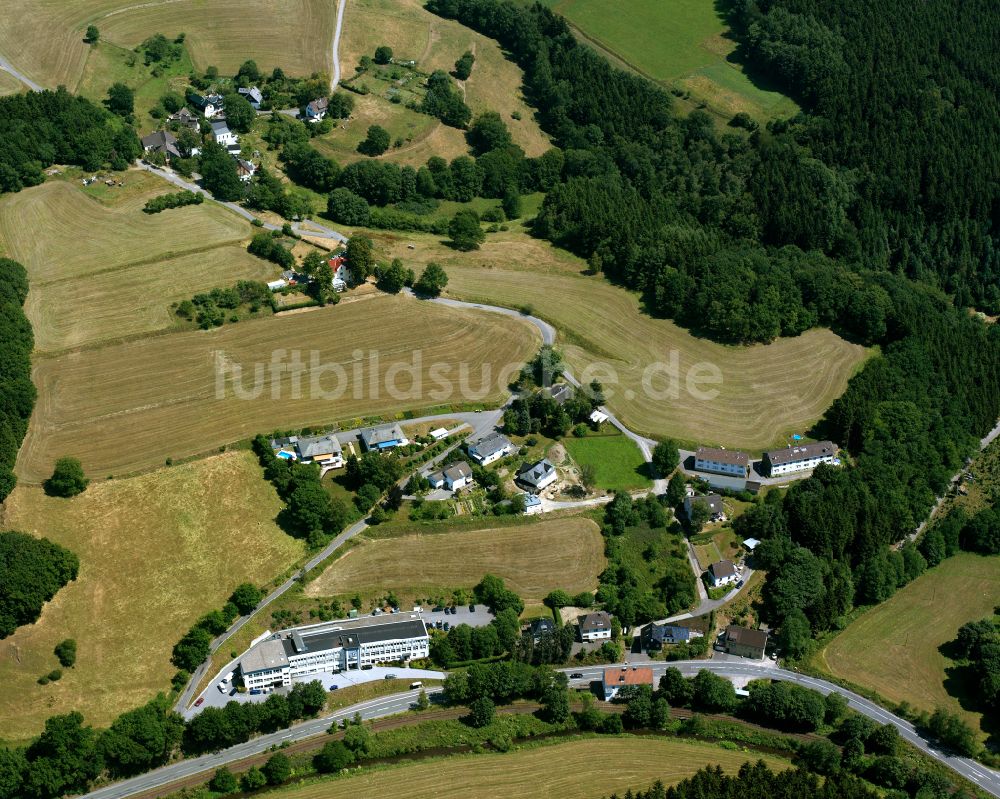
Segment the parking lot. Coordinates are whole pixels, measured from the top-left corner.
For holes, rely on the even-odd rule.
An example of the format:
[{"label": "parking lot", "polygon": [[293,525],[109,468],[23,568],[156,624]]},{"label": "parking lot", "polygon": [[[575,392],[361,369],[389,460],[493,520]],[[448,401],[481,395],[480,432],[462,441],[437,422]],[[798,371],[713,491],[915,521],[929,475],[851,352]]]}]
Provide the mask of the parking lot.
[{"label": "parking lot", "polygon": [[438,622],[442,622],[442,629],[445,622],[452,626],[463,624],[475,627],[487,626],[494,618],[485,605],[476,604],[474,612],[469,610],[469,605],[459,605],[454,608],[455,613],[446,613],[442,611],[435,612],[430,608],[425,607],[422,616],[428,627],[437,627]]}]

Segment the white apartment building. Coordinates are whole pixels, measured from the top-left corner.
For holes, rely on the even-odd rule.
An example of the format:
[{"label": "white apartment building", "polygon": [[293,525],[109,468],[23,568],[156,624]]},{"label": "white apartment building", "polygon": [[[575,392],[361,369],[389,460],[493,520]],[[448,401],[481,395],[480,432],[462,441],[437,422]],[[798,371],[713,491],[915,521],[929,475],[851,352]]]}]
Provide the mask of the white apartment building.
[{"label": "white apartment building", "polygon": [[280,632],[250,648],[240,659],[238,669],[246,688],[250,690],[291,685],[294,680],[321,673],[334,673],[382,663],[400,662],[429,657],[429,636],[424,622],[418,614],[400,614],[389,617],[368,617],[319,624]]},{"label": "white apartment building", "polygon": [[718,448],[701,447],[696,451],[695,460],[695,470],[700,471],[734,476],[744,478],[748,477],[750,461],[749,455],[743,452]]},{"label": "white apartment building", "polygon": [[840,463],[837,457],[837,446],[828,440],[815,443],[796,445],[763,453],[762,465],[767,475],[772,477],[811,470],[823,463],[832,464]]}]

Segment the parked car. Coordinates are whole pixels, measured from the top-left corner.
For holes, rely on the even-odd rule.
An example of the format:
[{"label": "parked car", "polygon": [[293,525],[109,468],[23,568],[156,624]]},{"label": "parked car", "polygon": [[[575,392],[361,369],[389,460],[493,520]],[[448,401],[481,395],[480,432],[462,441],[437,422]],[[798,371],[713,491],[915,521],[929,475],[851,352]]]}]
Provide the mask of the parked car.
[{"label": "parked car", "polygon": [[440,612],[444,610],[443,606],[437,605],[432,608],[432,612],[436,612],[434,613]]},{"label": "parked car", "polygon": [[571,674],[570,675],[570,679],[581,679],[585,676],[581,673],[579,672],[575,672]]},{"label": "parked car", "polygon": [[331,691],[338,690],[340,686],[335,684],[333,684],[329,686],[329,690]]},{"label": "parked car", "polygon": [[384,678],[386,680],[392,680],[397,678],[397,675],[390,673],[391,674],[386,674]]},{"label": "parked car", "polygon": [[238,691],[238,690],[235,686],[231,688],[229,692],[229,696],[234,696]]},{"label": "parked car", "polygon": [[225,683],[220,682],[217,686],[218,689],[220,693],[225,693],[226,689],[226,687]]},{"label": "parked car", "polygon": [[737,589],[741,588],[744,584],[745,581],[741,579],[736,583],[736,587]]},{"label": "parked car", "polygon": [[449,622],[444,622],[443,627],[443,631],[448,632],[449,631],[451,626]]},{"label": "parked car", "polygon": [[476,609],[476,605],[474,604],[469,604],[469,609],[470,613],[475,613]]},{"label": "parked car", "polygon": [[204,701],[204,697],[202,696],[196,701],[194,707],[198,707],[202,705]]}]

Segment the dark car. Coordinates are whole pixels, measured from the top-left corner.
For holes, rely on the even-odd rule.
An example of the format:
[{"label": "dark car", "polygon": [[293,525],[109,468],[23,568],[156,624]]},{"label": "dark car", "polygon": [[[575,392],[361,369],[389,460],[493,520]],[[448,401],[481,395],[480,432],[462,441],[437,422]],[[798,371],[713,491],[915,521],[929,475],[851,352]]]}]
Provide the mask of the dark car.
[{"label": "dark car", "polygon": [[442,629],[444,622],[440,621],[435,622],[435,628],[438,629]]},{"label": "dark car", "polygon": [[571,674],[570,675],[570,679],[581,679],[585,676],[581,673],[579,672],[575,672]]},{"label": "dark car", "polygon": [[450,612],[453,615],[457,615],[457,607],[451,605]]},{"label": "dark car", "polygon": [[439,605],[432,608],[432,612],[436,612],[434,613],[440,612],[445,609],[445,608]]},{"label": "dark car", "polygon": [[329,690],[331,691],[338,690],[340,686],[338,685],[334,684],[329,686]]},{"label": "dark car", "polygon": [[476,605],[474,604],[470,604],[469,606],[469,610],[471,613],[475,613],[476,609]]},{"label": "dark car", "polygon": [[449,631],[451,626],[449,622],[444,622],[443,626],[443,630],[446,632]]},{"label": "dark car", "polygon": [[233,696],[237,693],[238,689],[234,686],[229,692],[229,696]]}]

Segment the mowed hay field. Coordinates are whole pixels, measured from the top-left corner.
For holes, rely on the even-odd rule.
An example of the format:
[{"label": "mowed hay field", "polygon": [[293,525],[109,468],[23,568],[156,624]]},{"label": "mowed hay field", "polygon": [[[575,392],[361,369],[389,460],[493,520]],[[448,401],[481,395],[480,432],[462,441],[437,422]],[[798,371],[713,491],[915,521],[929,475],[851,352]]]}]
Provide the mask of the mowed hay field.
[{"label": "mowed hay field", "polygon": [[[90,476],[121,474],[160,465],[164,460],[214,451],[220,445],[279,428],[287,429],[452,403],[496,404],[506,395],[509,379],[540,345],[537,331],[526,323],[497,315],[455,310],[411,298],[382,295],[309,311],[245,321],[214,330],[173,333],[37,360],[32,376],[40,395],[17,464],[20,479],[35,483],[50,475],[54,460],[63,455],[78,456]],[[271,358],[289,359],[298,351],[303,363],[298,396],[288,371],[282,371],[272,383]],[[220,395],[216,365],[225,364]],[[254,397],[254,376],[259,367],[260,393]],[[236,383],[231,366],[243,370]],[[313,351],[319,368],[310,368]],[[415,375],[400,369],[413,364]]]},{"label": "mowed hay field", "polygon": [[[472,50],[476,59],[470,78],[462,86],[466,101],[474,114],[489,110],[500,113],[511,132],[514,141],[530,156],[541,155],[551,144],[535,123],[532,110],[524,103],[521,94],[522,73],[516,65],[505,58],[497,43],[452,20],[443,19],[424,9],[421,0],[348,0],[340,45],[340,63],[344,77],[352,76],[362,55],[373,55],[375,48],[383,44],[392,47],[397,60],[415,60],[417,69],[427,73],[440,69],[451,72],[457,59],[467,50]],[[443,153],[429,147],[427,156]],[[453,131],[445,135],[449,140],[461,132]],[[513,112],[520,113],[520,121],[510,117]],[[389,108],[397,108],[386,101]]]},{"label": "mowed hay field", "polygon": [[[220,607],[234,588],[244,580],[263,584],[294,564],[303,554],[302,544],[281,531],[272,520],[283,506],[250,452],[232,452],[125,480],[94,481],[83,494],[70,500],[49,498],[39,489],[19,485],[3,505],[2,527],[44,536],[74,551],[81,561],[78,579],[60,590],[36,624],[21,628],[0,643],[0,738],[20,741],[40,731],[46,716],[78,709],[91,724],[105,725],[123,710],[138,706],[168,686],[175,669],[169,662],[173,645],[202,613]],[[62,680],[42,687],[35,680],[58,666],[52,648],[67,637],[77,640],[78,658],[74,668],[64,670]]]},{"label": "mowed hay field", "polygon": [[82,40],[87,25],[95,23],[104,39],[130,49],[158,31],[172,38],[182,32],[186,33],[186,45],[197,68],[216,65],[222,74],[233,74],[244,60],[254,58],[263,71],[280,65],[289,75],[308,75],[315,71],[330,73],[337,2],[326,0],[162,0],[138,3],[127,0],[5,0],[0,18],[0,52],[30,78],[50,89],[62,84],[75,88],[90,52]]},{"label": "mowed hay field", "polygon": [[[866,348],[847,342],[825,328],[751,347],[727,346],[695,337],[669,320],[653,319],[641,311],[639,296],[609,283],[601,276],[584,276],[585,262],[542,242],[514,232],[489,237],[479,252],[458,255],[428,235],[371,233],[381,254],[402,258],[407,265],[438,261],[449,273],[448,296],[518,308],[526,306],[558,328],[558,345],[578,378],[597,363],[600,370],[591,373],[605,384],[609,406],[627,426],[651,436],[669,436],[685,442],[755,450],[784,443],[786,435],[807,430],[845,389],[847,382],[868,355]],[[695,382],[695,389],[719,392],[713,399],[702,399],[687,390],[687,376],[713,365],[720,371],[721,383]],[[664,364],[681,376],[675,393],[668,378],[650,371],[653,394],[643,389],[643,375],[651,364]]]},{"label": "mowed hay field", "polygon": [[306,593],[311,596],[333,596],[357,591],[362,593],[391,590],[420,592],[438,589],[471,588],[487,573],[499,576],[528,603],[539,602],[553,589],[562,588],[573,594],[596,589],[598,576],[605,566],[603,540],[598,527],[592,520],[580,517],[568,517],[516,526],[394,536],[390,538],[364,539],[341,556],[308,585]]},{"label": "mowed hay field", "polygon": [[601,0],[545,0],[546,5],[565,17],[589,43],[596,46],[617,61],[666,86],[678,86],[707,103],[711,109],[728,118],[742,110],[761,120],[777,116],[791,116],[796,110],[795,102],[778,92],[755,84],[731,58],[737,43],[726,35],[727,25],[714,0],[623,0],[617,3],[608,3]]},{"label": "mowed hay field", "polygon": [[907,701],[918,710],[933,711],[938,705],[961,714],[978,730],[979,715],[963,710],[956,699],[945,690],[946,668],[952,663],[937,650],[940,645],[953,639],[964,623],[989,616],[1000,601],[1000,557],[984,557],[964,552],[946,560],[898,591],[892,598],[862,615],[832,640],[816,661],[836,676],[874,690],[893,702]]},{"label": "mowed hay field", "polygon": [[790,762],[770,755],[726,750],[712,744],[651,737],[602,737],[541,746],[503,754],[462,755],[369,771],[358,775],[324,779],[264,794],[275,799],[353,799],[358,796],[390,795],[405,784],[407,799],[466,799],[471,796],[493,799],[516,797],[520,799],[591,799],[616,793],[622,796],[628,789],[645,790],[657,779],[669,787],[708,765],[717,765],[729,773],[735,773],[744,762],[762,760],[776,771],[788,769]]},{"label": "mowed hay field", "polygon": [[213,287],[232,285],[238,279],[270,280],[278,271],[275,266],[248,254],[241,242],[250,237],[250,225],[222,207],[210,202],[148,215],[140,210],[148,198],[164,193],[169,184],[138,169],[124,173],[125,188],[107,189],[104,202],[69,181],[54,181],[0,199],[0,250],[27,267],[31,287],[25,309],[33,325],[37,351],[49,353],[166,328],[172,324],[169,304]]},{"label": "mowed hay field", "polygon": [[0,96],[18,93],[25,90],[27,88],[21,84],[19,80],[14,77],[9,73],[4,71],[0,71]]}]

